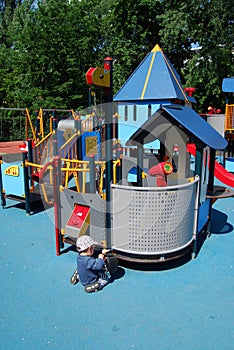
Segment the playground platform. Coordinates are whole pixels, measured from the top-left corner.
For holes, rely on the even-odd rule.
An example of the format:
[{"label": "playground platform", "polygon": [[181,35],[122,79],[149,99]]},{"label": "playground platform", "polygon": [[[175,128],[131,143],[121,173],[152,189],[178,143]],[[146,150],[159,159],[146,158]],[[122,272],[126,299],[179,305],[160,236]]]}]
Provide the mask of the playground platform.
[{"label": "playground platform", "polygon": [[21,153],[19,149],[20,141],[13,141],[11,142],[0,142],[0,155],[9,154]]},{"label": "playground platform", "polygon": [[144,350],[158,349],[167,350],[207,349],[212,350],[233,350],[234,336],[233,330],[234,324],[233,308],[234,272],[233,251],[234,229],[234,198],[227,198],[216,201],[212,211],[212,234],[202,245],[197,258],[193,261],[184,259],[170,265],[161,265],[153,270],[137,270],[132,266],[121,266],[114,280],[100,292],[87,295],[80,284],[72,285],[69,280],[76,264],[76,251],[68,249],[65,253],[57,257],[54,250],[55,242],[53,220],[53,207],[44,212],[39,206],[32,216],[26,216],[23,205],[14,201],[5,209],[0,209],[1,235],[0,251],[1,269],[0,309],[1,314],[0,329],[1,349],[36,350],[52,349],[75,350],[81,349]]},{"label": "playground platform", "polygon": [[22,153],[20,150],[19,146],[21,143],[21,141],[12,141],[10,142],[0,142],[0,156],[5,162],[20,161],[22,160]]}]

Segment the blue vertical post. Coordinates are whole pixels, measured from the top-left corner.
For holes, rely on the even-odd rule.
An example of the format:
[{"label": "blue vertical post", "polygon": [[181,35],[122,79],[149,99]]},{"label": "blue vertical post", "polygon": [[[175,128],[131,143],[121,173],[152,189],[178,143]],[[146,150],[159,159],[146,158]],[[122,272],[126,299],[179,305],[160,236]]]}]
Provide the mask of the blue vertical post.
[{"label": "blue vertical post", "polygon": [[210,151],[210,160],[209,175],[208,188],[208,192],[212,193],[213,192],[214,180],[215,161],[215,150],[211,148]]},{"label": "blue vertical post", "polygon": [[[196,145],[196,150],[195,167],[195,175],[198,175],[199,177],[199,187],[197,190],[199,191],[198,206],[198,212],[199,214],[200,199],[201,181],[202,172],[203,160],[203,148],[198,145]],[[192,257],[195,257],[197,254],[197,245],[198,247],[197,236],[193,243],[193,248]]]},{"label": "blue vertical post", "polygon": [[52,127],[53,131],[56,131],[57,127],[56,111],[57,110],[53,110],[52,113]]},{"label": "blue vertical post", "polygon": [[110,71],[110,86],[104,89],[105,99],[105,109],[106,131],[105,137],[106,145],[106,177],[105,181],[106,197],[106,244],[108,248],[111,248],[111,202],[110,204],[111,198],[111,184],[113,176],[113,149],[112,124],[113,120],[112,119],[113,113],[112,109],[113,91],[113,59],[107,56],[104,60],[104,71]]},{"label": "blue vertical post", "polygon": [[82,160],[82,129],[81,120],[79,116],[74,119],[74,125],[75,129],[79,134],[78,138],[77,139],[77,154],[76,156],[78,160]]},{"label": "blue vertical post", "polygon": [[[199,147],[199,145],[196,146],[196,150],[195,167],[195,175],[198,175],[200,180],[199,183],[200,184],[199,188],[199,192],[200,192],[201,182],[202,171],[203,161],[203,148]],[[199,204],[200,202],[200,197],[199,199]]]},{"label": "blue vertical post", "polygon": [[23,152],[22,154],[23,160],[23,166],[24,182],[25,200],[25,208],[26,214],[28,214],[29,215],[31,210],[30,205],[30,195],[29,182],[29,178],[28,167],[26,165],[27,156],[27,152]]},{"label": "blue vertical post", "polygon": [[95,169],[94,154],[90,154],[89,157],[89,168],[90,184],[90,193],[96,193],[96,176]]},{"label": "blue vertical post", "polygon": [[40,131],[40,121],[38,115],[39,113],[37,109],[35,113],[36,113],[36,139],[40,138],[39,137]]},{"label": "blue vertical post", "polygon": [[[214,185],[214,180],[215,162],[215,151],[212,147],[210,150],[210,157],[209,170],[209,174],[208,187],[207,189],[208,193],[213,193]],[[207,229],[207,235],[210,236],[211,232],[211,221],[212,203],[212,199],[210,199],[209,208],[209,215]]]},{"label": "blue vertical post", "polygon": [[144,150],[143,149],[143,145],[141,144],[139,144],[137,148],[138,151],[137,156],[137,182],[139,187],[142,187],[142,179],[143,163],[143,154]]},{"label": "blue vertical post", "polygon": [[53,177],[54,197],[54,214],[55,232],[56,238],[55,236],[56,242],[56,255],[60,255],[61,250],[64,246],[61,233],[61,209],[60,194],[61,174],[61,157],[57,155],[54,157],[53,164]]},{"label": "blue vertical post", "polygon": [[92,102],[91,99],[91,88],[89,88],[88,93],[88,107],[91,107]]},{"label": "blue vertical post", "polygon": [[[75,117],[74,121],[74,125],[75,129],[78,133],[79,134],[77,138],[76,145],[76,153],[77,151],[76,157],[78,160],[82,160],[83,156],[82,158],[82,128],[81,119],[79,115]],[[79,173],[78,174],[78,180],[80,188],[82,186],[83,178],[83,173],[81,172]]]},{"label": "blue vertical post", "polygon": [[55,113],[55,110],[53,110],[52,113],[52,127],[54,132],[53,137],[53,156],[59,155],[58,154],[58,149],[57,132],[57,121]]},{"label": "blue vertical post", "polygon": [[121,159],[123,150],[120,146],[117,150],[116,155],[117,155],[117,159],[119,159],[120,160],[120,164],[121,165],[117,166],[117,183],[122,181],[122,159]]},{"label": "blue vertical post", "polygon": [[6,205],[6,201],[5,196],[3,190],[3,184],[2,169],[2,156],[0,156],[0,183],[1,199],[1,206],[4,208]]},{"label": "blue vertical post", "polygon": [[[30,139],[28,139],[28,161],[31,163],[33,163],[33,157],[32,144],[32,140]],[[30,165],[28,172],[29,172],[29,176],[30,186],[32,186],[32,168]]]},{"label": "blue vertical post", "polygon": [[58,154],[58,143],[57,139],[54,139],[53,142],[53,156],[59,155]]}]

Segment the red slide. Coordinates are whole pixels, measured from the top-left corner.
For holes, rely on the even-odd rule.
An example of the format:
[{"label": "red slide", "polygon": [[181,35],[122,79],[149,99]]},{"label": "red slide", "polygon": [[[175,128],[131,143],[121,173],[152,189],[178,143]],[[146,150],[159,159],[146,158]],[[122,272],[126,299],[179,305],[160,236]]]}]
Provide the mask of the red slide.
[{"label": "red slide", "polygon": [[[220,181],[226,185],[232,187],[234,187],[234,175],[226,170],[225,168],[216,161],[215,162],[215,167],[214,176]],[[196,156],[196,148],[195,144],[188,144],[187,147],[187,151],[193,155],[194,156]]]}]

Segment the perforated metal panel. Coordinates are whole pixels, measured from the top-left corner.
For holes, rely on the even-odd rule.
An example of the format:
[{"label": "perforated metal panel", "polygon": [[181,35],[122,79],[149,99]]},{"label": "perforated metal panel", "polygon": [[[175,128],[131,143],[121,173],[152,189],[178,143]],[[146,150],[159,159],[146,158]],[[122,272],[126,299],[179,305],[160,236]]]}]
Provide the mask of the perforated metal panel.
[{"label": "perforated metal panel", "polygon": [[182,248],[191,242],[193,236],[196,193],[196,182],[176,187],[158,188],[142,188],[123,186],[112,186],[112,196],[113,200],[112,205],[112,218],[113,222],[112,229],[112,245],[119,250],[134,252],[138,252],[146,254],[172,252]]}]

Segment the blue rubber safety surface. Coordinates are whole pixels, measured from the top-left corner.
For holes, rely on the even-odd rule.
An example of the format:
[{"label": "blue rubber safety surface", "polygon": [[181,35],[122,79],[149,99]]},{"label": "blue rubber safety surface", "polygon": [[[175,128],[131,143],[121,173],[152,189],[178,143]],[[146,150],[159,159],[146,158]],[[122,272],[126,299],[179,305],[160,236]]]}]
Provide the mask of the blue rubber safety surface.
[{"label": "blue rubber safety surface", "polygon": [[96,293],[87,294],[79,283],[74,286],[69,281],[76,266],[76,253],[71,250],[58,257],[55,253],[55,237],[53,223],[53,209],[29,216],[12,201],[8,208],[0,209],[1,236],[0,249],[1,274],[0,305],[0,349],[34,350],[47,349],[65,350],[98,349],[127,350],[131,349],[144,350],[159,349],[166,350],[185,349],[232,350],[234,342],[234,318],[233,314],[234,300],[234,263],[233,256],[234,234],[234,198],[217,200],[213,208],[212,234],[203,244],[197,258],[173,269],[154,271],[142,271],[121,267],[117,278],[102,290]]}]

